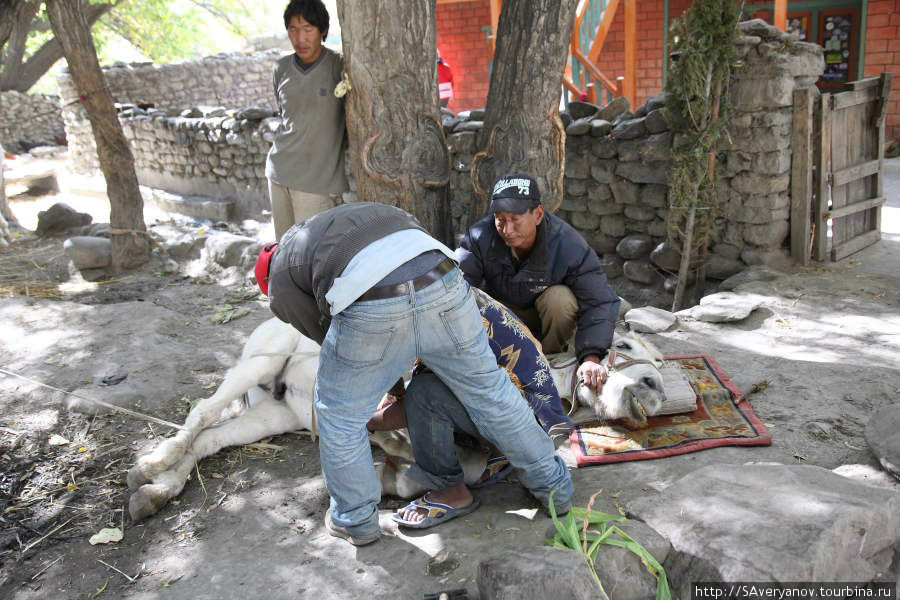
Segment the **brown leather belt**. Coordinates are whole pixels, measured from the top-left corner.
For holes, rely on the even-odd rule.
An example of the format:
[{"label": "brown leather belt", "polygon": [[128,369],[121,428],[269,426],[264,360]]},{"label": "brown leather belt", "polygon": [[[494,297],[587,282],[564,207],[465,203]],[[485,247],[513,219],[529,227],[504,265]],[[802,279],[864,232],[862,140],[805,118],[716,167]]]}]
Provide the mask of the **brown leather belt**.
[{"label": "brown leather belt", "polygon": [[394,298],[409,294],[409,284],[411,283],[414,290],[418,291],[439,280],[445,275],[454,269],[458,265],[452,259],[447,258],[430,271],[410,281],[397,284],[380,286],[371,288],[358,298],[357,301],[365,301]]}]

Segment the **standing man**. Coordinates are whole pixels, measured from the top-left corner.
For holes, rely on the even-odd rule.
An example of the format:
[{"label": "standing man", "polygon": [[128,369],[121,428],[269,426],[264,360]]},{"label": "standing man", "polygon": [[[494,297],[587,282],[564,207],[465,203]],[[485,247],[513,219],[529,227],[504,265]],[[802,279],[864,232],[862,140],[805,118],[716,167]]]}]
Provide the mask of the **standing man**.
[{"label": "standing man", "polygon": [[576,375],[586,384],[599,391],[608,374],[600,363],[611,344],[620,301],[609,285],[598,256],[577,231],[556,216],[544,211],[536,181],[526,174],[510,174],[500,178],[493,188],[489,215],[476,222],[466,234],[457,253],[466,280],[509,307],[522,319],[541,342],[545,354],[560,352],[574,333],[574,349],[580,364]]},{"label": "standing man", "polygon": [[346,143],[345,115],[343,101],[334,96],[335,87],[342,79],[343,57],[322,45],[329,29],[329,15],[321,0],[291,0],[284,12],[284,23],[295,53],[281,58],[276,65],[273,76],[274,91],[282,121],[267,158],[266,168],[276,239],[280,238],[289,227],[338,204],[341,193],[348,189],[344,163]]},{"label": "standing man", "polygon": [[315,389],[322,469],[332,501],[324,522],[330,534],[360,546],[380,539],[377,507],[381,490],[373,464],[366,428],[382,397],[418,357],[443,381],[464,407],[479,433],[498,447],[521,473],[524,485],[546,506],[553,491],[559,512],[568,511],[573,493],[571,476],[554,451],[554,446],[505,372],[499,368],[489,344],[474,297],[452,258],[453,252],[426,233],[412,216],[396,207],[374,203],[356,203],[337,206],[291,228],[278,244],[266,245],[257,263],[256,276],[263,292],[269,294],[272,313],[322,345]]}]

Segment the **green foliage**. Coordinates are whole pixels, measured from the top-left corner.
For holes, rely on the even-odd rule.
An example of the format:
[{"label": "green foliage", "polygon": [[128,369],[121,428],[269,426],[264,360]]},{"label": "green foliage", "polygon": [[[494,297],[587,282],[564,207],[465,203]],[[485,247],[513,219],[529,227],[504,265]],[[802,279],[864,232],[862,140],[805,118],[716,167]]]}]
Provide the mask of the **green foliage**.
[{"label": "green foliage", "polygon": [[553,499],[555,491],[550,494],[549,509],[556,531],[556,535],[544,543],[555,548],[573,550],[581,554],[590,569],[593,578],[601,593],[601,598],[609,599],[594,566],[603,544],[625,548],[638,556],[650,574],[657,578],[657,589],[656,600],[671,600],[671,592],[664,568],[646,549],[614,523],[626,524],[628,519],[592,509],[595,500],[600,492],[595,493],[590,499],[586,508],[573,507],[562,521],[557,516]]},{"label": "green foliage", "polygon": [[715,166],[714,157],[721,139],[726,135],[729,119],[728,88],[732,70],[736,62],[737,25],[742,7],[733,0],[695,0],[690,9],[672,24],[673,49],[676,58],[665,86],[670,98],[665,110],[669,122],[675,124],[681,141],[674,149],[674,164],[670,187],[671,209],[669,216],[669,231],[677,239],[682,233],[688,209],[697,208],[692,247],[696,250],[704,248],[714,224],[718,202],[715,177],[710,176],[710,168]]}]

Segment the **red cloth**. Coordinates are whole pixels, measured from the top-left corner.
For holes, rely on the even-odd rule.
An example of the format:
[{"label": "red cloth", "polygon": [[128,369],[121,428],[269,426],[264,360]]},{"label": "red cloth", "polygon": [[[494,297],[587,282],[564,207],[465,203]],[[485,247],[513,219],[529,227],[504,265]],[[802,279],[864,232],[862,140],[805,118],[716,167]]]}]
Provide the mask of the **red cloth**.
[{"label": "red cloth", "polygon": [[452,71],[449,65],[440,58],[437,61],[437,65],[439,89],[439,96],[440,100],[453,100],[453,76]]}]

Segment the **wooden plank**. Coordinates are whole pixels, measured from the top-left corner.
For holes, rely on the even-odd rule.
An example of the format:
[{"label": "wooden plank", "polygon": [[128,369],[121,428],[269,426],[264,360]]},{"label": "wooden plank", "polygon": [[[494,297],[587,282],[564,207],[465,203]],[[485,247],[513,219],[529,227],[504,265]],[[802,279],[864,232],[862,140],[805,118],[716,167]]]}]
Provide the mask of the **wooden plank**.
[{"label": "wooden plank", "polygon": [[620,86],[616,83],[612,81],[599,70],[594,63],[590,62],[586,56],[579,51],[575,51],[573,54],[594,79],[607,89],[611,90],[616,95],[620,95],[622,91]]},{"label": "wooden plank", "polygon": [[887,110],[888,102],[892,87],[893,77],[893,73],[885,72],[879,79],[879,91],[878,108],[876,111],[874,126],[879,128],[883,125]]},{"label": "wooden plank", "polygon": [[804,267],[809,264],[809,241],[811,233],[811,223],[810,219],[813,187],[813,151],[812,136],[815,93],[814,87],[794,91],[793,129],[792,134],[791,207],[790,219],[791,229],[791,255],[793,260]]},{"label": "wooden plank", "polygon": [[865,200],[851,204],[845,206],[831,211],[826,216],[832,219],[838,219],[850,215],[875,208],[881,207],[885,203],[886,199],[883,197],[878,197]]},{"label": "wooden plank", "polygon": [[625,56],[624,60],[625,68],[624,74],[625,80],[625,85],[623,94],[628,100],[632,110],[636,109],[637,93],[637,14],[636,6],[638,0],[625,0]]},{"label": "wooden plank", "polygon": [[787,0],[775,0],[774,6],[773,25],[775,27],[781,31],[786,31],[787,19],[787,7],[788,3]]},{"label": "wooden plank", "polygon": [[830,197],[830,190],[829,181],[831,169],[831,132],[833,112],[833,94],[822,94],[819,99],[816,117],[819,140],[816,159],[816,201],[813,208],[814,226],[813,259],[819,261],[825,261],[827,257],[827,219],[826,214]]},{"label": "wooden plank", "polygon": [[851,167],[838,170],[833,172],[833,180],[832,185],[839,186],[852,182],[879,172],[881,164],[879,160],[875,159],[867,162],[861,163]]},{"label": "wooden plank", "polygon": [[879,96],[879,92],[878,88],[872,87],[856,91],[841,92],[835,95],[835,104],[834,109],[839,110],[860,104],[877,100]]},{"label": "wooden plank", "polygon": [[881,234],[880,230],[872,230],[839,245],[834,246],[831,253],[831,257],[832,261],[838,261],[863,249],[877,242],[881,239]]},{"label": "wooden plank", "polygon": [[843,84],[843,89],[849,91],[858,91],[878,86],[881,81],[881,77],[871,77]]},{"label": "wooden plank", "polygon": [[618,6],[619,0],[610,0],[605,10],[604,15],[588,55],[590,62],[594,63],[598,62],[605,40],[613,23]]}]

